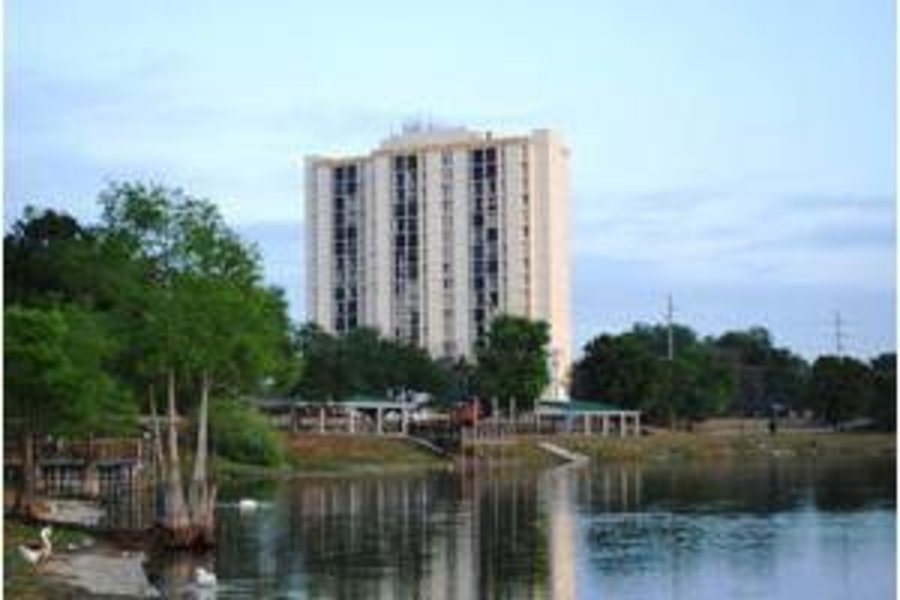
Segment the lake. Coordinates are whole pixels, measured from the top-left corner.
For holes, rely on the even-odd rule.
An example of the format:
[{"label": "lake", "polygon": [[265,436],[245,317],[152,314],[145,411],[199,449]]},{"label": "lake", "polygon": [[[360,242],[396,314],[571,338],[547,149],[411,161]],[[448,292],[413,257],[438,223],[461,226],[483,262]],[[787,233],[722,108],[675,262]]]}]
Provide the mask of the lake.
[{"label": "lake", "polygon": [[[551,470],[477,469],[406,476],[305,479],[247,484],[221,489],[216,550],[207,558],[168,557],[152,576],[171,591],[179,588],[197,563],[214,569],[219,579],[217,598],[615,598],[878,599],[895,597],[895,469],[893,460],[802,461],[786,459],[768,462],[692,464],[688,465],[559,467]],[[236,501],[244,496],[261,500],[260,509],[241,513]]]}]

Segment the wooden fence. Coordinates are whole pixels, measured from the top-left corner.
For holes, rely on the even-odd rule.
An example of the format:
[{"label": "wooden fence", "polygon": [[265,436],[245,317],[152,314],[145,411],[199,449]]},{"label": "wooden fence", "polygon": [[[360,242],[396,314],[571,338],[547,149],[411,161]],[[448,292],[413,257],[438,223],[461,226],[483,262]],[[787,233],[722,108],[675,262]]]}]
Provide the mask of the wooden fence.
[{"label": "wooden fence", "polygon": [[[81,495],[90,496],[104,496],[115,495],[128,490],[139,484],[145,468],[146,451],[143,438],[107,438],[81,441],[74,441],[58,439],[34,440],[34,460],[37,491],[53,496]],[[20,477],[23,466],[22,445],[19,440],[4,440],[4,480],[15,481]]]}]

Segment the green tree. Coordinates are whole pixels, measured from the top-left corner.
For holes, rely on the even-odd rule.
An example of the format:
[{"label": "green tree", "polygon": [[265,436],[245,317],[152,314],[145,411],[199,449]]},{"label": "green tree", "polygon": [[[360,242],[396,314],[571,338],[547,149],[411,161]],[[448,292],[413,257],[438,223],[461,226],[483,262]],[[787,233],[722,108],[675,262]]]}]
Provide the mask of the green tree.
[{"label": "green tree", "polygon": [[34,498],[34,469],[33,440],[37,433],[81,437],[133,427],[135,414],[128,395],[103,369],[103,361],[110,355],[111,343],[95,315],[76,308],[31,308],[8,305],[4,311],[4,413],[7,428],[19,429],[23,445],[23,477],[18,509],[30,517]]},{"label": "green tree", "polygon": [[[674,426],[678,420],[685,420],[688,424],[721,413],[728,408],[734,389],[734,379],[725,362],[709,340],[700,340],[694,331],[688,327],[676,324],[672,326],[673,358],[668,361],[669,327],[661,325],[636,324],[631,331],[619,337],[627,337],[628,357],[640,357],[640,369],[648,369],[644,374],[622,375],[620,365],[604,373],[607,379],[613,381],[629,381],[631,387],[642,390],[628,393],[641,393],[643,398],[640,408],[645,411],[650,419]],[[628,373],[638,369],[629,363]],[[597,372],[595,378],[604,374]]]},{"label": "green tree", "polygon": [[459,402],[468,400],[475,391],[475,367],[463,357],[458,357],[457,359],[445,358],[437,360],[435,364],[441,372],[442,385],[435,399],[444,406],[451,406]]},{"label": "green tree", "polygon": [[[102,194],[104,238],[142,267],[145,294],[129,312],[134,321],[132,329],[138,333],[135,376],[148,387],[148,397],[153,398],[155,386],[162,379],[166,390],[168,419],[165,516],[162,523],[173,546],[204,545],[212,542],[215,487],[209,484],[207,469],[209,416],[211,396],[257,389],[279,372],[282,364],[290,359],[290,342],[282,297],[261,286],[261,267],[258,251],[244,244],[226,224],[212,204],[164,187],[126,184],[112,186]],[[197,397],[197,446],[187,503],[184,498],[175,423],[177,386],[190,397]]]},{"label": "green tree", "polygon": [[[647,351],[658,357],[666,357],[668,353],[669,330],[668,326],[657,324],[636,323],[628,333],[643,345]],[[675,323],[671,327],[673,345],[676,357],[681,350],[692,348],[699,343],[696,333],[689,327]]]},{"label": "green tree", "polygon": [[729,407],[733,396],[734,384],[733,375],[712,349],[705,344],[682,353],[672,364],[677,384],[673,387],[673,393],[676,400],[676,411],[690,423],[724,413]]},{"label": "green tree", "polygon": [[335,340],[339,352],[334,358],[340,358],[342,364],[335,367],[345,370],[347,382],[346,390],[348,394],[382,396],[388,394],[391,370],[398,367],[393,357],[388,355],[388,341],[381,338],[377,330],[367,327],[356,327]]},{"label": "green tree", "polygon": [[315,323],[308,323],[301,328],[297,336],[303,368],[294,392],[304,398],[319,401],[341,401],[354,394],[388,397],[402,397],[411,392],[441,393],[447,383],[445,374],[430,357],[426,351],[403,341],[384,338],[375,329],[359,326],[340,336],[332,336]]},{"label": "green tree", "polygon": [[897,387],[896,378],[896,354],[892,352],[882,354],[871,360],[870,365],[872,390],[870,405],[867,412],[874,419],[879,428],[892,431],[896,429]]},{"label": "green tree", "polygon": [[501,315],[494,318],[486,335],[480,340],[476,351],[477,363],[475,377],[478,393],[484,399],[497,399],[501,407],[508,408],[514,399],[518,410],[525,410],[533,407],[535,401],[550,382],[548,361],[549,327],[544,321],[531,321],[522,317]]},{"label": "green tree", "polygon": [[765,373],[765,387],[768,400],[770,405],[776,404],[796,410],[801,408],[804,398],[804,392],[810,376],[810,366],[804,359],[785,348],[774,348],[769,358]]},{"label": "green tree", "polygon": [[735,394],[731,404],[734,409],[746,415],[768,414],[770,406],[766,388],[766,370],[773,350],[769,333],[765,328],[753,327],[746,331],[730,331],[719,337],[713,344],[728,365],[735,381]]},{"label": "green tree", "polygon": [[733,331],[727,332],[714,341],[715,347],[732,371],[736,384],[732,407],[734,411],[747,415],[768,414],[776,406],[798,408],[803,395],[809,368],[805,361],[785,348],[776,348],[768,331],[761,327],[752,327],[745,331]]},{"label": "green tree", "polygon": [[860,361],[849,357],[821,356],[813,364],[809,386],[807,402],[821,419],[836,427],[842,422],[865,413],[870,401],[872,389],[869,368]]},{"label": "green tree", "polygon": [[389,396],[402,397],[414,392],[428,393],[434,396],[440,395],[445,388],[446,384],[445,374],[430,357],[427,351],[402,340],[384,340],[382,345],[387,366],[387,392]]},{"label": "green tree", "polygon": [[661,372],[659,358],[652,353],[651,349],[635,336],[627,334],[617,336],[604,334],[594,338],[585,345],[582,358],[576,362],[573,368],[572,387],[571,393],[574,398],[600,401],[625,408],[640,409],[652,408],[660,392]]},{"label": "green tree", "polygon": [[16,509],[23,515],[31,516],[35,494],[34,435],[47,427],[48,417],[66,409],[67,389],[74,376],[72,367],[63,349],[65,323],[59,312],[13,307],[6,307],[4,314],[4,416],[7,428],[11,422],[15,422],[21,432],[23,461],[22,472],[22,483]]},{"label": "green tree", "polygon": [[14,224],[11,232],[4,237],[4,260],[5,300],[8,304],[74,300],[93,292],[93,276],[88,269],[94,254],[94,240],[92,235],[71,216],[51,210],[40,211],[29,205],[25,210],[23,217]]},{"label": "green tree", "polygon": [[[214,489],[207,476],[210,403],[216,399],[264,389],[286,389],[296,378],[297,363],[283,293],[261,285],[261,262],[256,249],[243,243],[226,224],[212,204],[166,187],[115,183],[100,195],[103,216],[100,226],[84,227],[70,216],[50,210],[29,209],[4,238],[7,307],[21,302],[31,309],[53,311],[47,319],[48,340],[57,340],[55,320],[62,318],[63,369],[50,369],[59,388],[60,372],[80,374],[66,379],[66,406],[43,414],[57,427],[76,427],[79,432],[101,432],[119,426],[115,414],[126,413],[134,421],[132,397],[146,398],[151,414],[157,415],[156,391],[164,388],[169,418],[165,454],[156,421],[155,451],[165,464],[162,477],[166,484],[164,528],[169,530],[174,545],[204,544],[211,541]],[[197,447],[187,503],[183,488],[175,422],[179,404],[182,414],[197,414]],[[25,326],[15,313],[16,331]],[[11,385],[22,386],[23,380],[14,378]]]},{"label": "green tree", "polygon": [[221,399],[210,416],[213,435],[211,439],[212,445],[217,455],[236,462],[256,465],[273,466],[280,466],[285,460],[284,448],[278,435],[269,425],[267,416],[261,413],[249,404],[235,400]]},{"label": "green tree", "polygon": [[349,369],[339,340],[314,323],[306,323],[297,334],[299,351],[302,359],[302,367],[298,383],[293,391],[302,398],[314,401],[327,402],[336,401],[346,398],[352,391]]}]

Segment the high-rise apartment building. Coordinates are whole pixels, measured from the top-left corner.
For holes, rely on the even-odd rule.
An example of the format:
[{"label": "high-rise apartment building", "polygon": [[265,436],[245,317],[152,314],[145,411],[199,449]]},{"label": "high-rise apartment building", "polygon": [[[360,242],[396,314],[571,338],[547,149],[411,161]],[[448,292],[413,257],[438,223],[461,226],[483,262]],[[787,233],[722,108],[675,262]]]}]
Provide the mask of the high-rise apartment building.
[{"label": "high-rise apartment building", "polygon": [[542,129],[523,136],[499,136],[460,129],[406,128],[366,155],[335,157],[312,156],[306,159],[306,288],[308,317],[330,332],[340,333],[359,325],[373,326],[383,333],[421,345],[434,356],[471,356],[476,340],[488,327],[493,316],[505,313],[548,321],[551,329],[551,363],[554,385],[549,394],[562,398],[562,386],[571,358],[568,235],[568,151],[557,133]]}]

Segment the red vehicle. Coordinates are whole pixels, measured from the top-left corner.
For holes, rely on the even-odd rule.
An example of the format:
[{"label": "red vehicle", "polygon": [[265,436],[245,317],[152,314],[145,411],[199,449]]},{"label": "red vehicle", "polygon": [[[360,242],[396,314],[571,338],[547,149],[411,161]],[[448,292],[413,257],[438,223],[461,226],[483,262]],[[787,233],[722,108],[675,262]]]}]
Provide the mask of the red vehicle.
[{"label": "red vehicle", "polygon": [[484,416],[484,408],[481,403],[476,397],[467,401],[459,403],[453,407],[451,414],[451,420],[453,424],[457,426],[473,427],[478,424],[478,420]]}]

